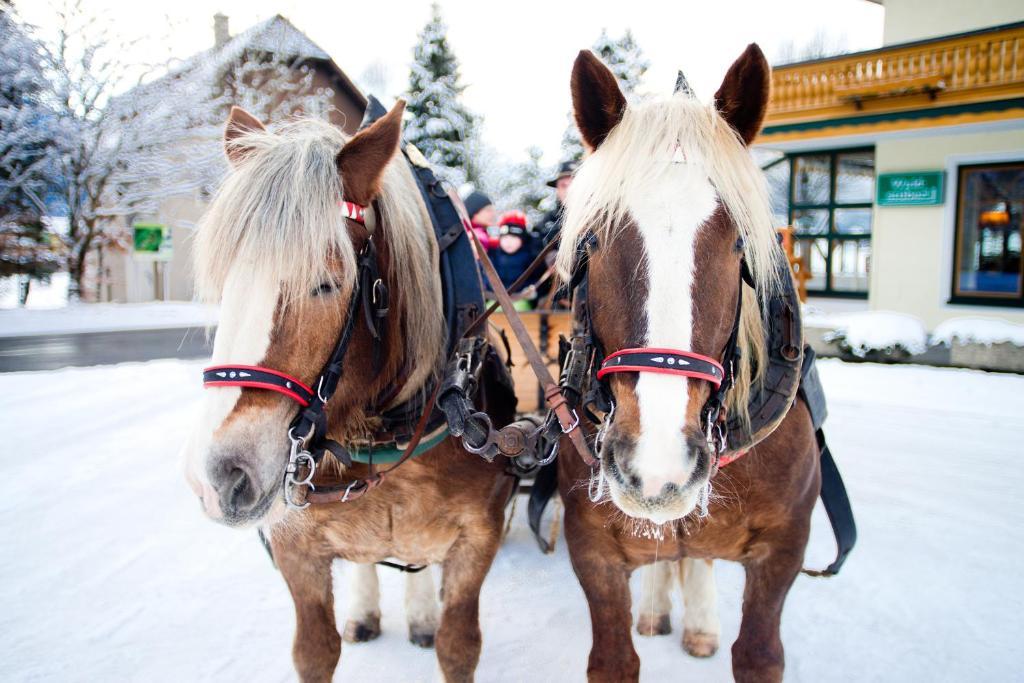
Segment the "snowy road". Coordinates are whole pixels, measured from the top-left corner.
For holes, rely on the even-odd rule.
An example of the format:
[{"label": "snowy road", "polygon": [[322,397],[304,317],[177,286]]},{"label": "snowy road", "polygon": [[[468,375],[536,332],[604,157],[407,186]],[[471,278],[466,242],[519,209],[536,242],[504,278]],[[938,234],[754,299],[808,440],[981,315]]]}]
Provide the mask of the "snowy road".
[{"label": "snowy road", "polygon": [[[204,520],[179,474],[176,452],[200,391],[198,362],[158,361],[146,364],[0,375],[0,632],[0,680],[115,681],[292,681],[289,652],[294,619],[288,592],[252,533],[227,530]],[[1024,466],[1024,377],[953,370],[847,364],[825,360],[819,364],[830,400],[829,439],[848,484],[859,523],[860,543],[838,579],[798,578],[783,614],[783,638],[787,648],[787,681],[1020,681],[1024,597],[1019,576],[1024,544]],[[484,586],[481,605],[484,646],[478,673],[479,681],[583,681],[590,636],[587,608],[561,543],[555,557],[542,557],[529,537],[520,507],[516,522]],[[406,643],[400,575],[382,570],[385,634],[375,643],[344,647],[338,678],[397,681],[432,680],[434,655]],[[742,570],[736,565],[717,563],[724,649],[709,661],[690,660],[680,649],[677,603],[672,637],[637,639],[644,680],[729,680],[728,647],[738,631]],[[818,510],[807,564],[822,567],[832,556],[828,523]],[[339,591],[338,610],[345,610],[345,592]]]}]

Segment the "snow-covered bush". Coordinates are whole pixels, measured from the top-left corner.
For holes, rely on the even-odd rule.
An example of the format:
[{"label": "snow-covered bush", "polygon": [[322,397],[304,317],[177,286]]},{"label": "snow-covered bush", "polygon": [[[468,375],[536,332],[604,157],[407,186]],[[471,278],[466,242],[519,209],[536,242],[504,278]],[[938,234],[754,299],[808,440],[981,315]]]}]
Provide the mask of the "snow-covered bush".
[{"label": "snow-covered bush", "polygon": [[898,359],[922,353],[927,349],[927,334],[924,324],[916,317],[901,313],[885,311],[867,311],[816,318],[815,325],[832,327],[822,338],[826,342],[836,344],[841,351],[862,358]]},{"label": "snow-covered bush", "polygon": [[975,343],[989,346],[995,344],[1010,344],[1020,347],[1024,347],[1024,325],[1014,324],[1004,320],[972,317],[957,317],[945,321],[936,327],[932,334],[932,343],[950,346],[956,343],[960,344]]}]

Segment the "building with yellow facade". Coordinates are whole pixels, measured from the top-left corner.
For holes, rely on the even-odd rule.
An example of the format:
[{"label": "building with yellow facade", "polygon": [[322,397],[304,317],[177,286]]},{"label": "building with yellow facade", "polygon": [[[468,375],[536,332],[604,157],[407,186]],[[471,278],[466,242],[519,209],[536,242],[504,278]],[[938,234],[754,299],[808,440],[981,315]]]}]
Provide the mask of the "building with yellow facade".
[{"label": "building with yellow facade", "polygon": [[806,286],[813,305],[903,312],[920,318],[930,330],[949,318],[970,316],[1024,323],[1024,277],[1021,254],[1024,225],[1024,4],[1018,0],[974,0],[968,3],[919,0],[886,0],[883,48],[775,67],[772,98],[758,148],[783,153],[766,167],[779,225],[794,225],[796,250],[811,274]]}]

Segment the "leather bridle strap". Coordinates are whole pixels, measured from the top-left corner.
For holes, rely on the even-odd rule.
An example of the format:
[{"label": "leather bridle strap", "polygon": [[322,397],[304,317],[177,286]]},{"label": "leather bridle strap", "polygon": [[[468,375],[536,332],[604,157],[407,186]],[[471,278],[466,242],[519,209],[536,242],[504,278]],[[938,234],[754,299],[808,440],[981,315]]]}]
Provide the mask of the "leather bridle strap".
[{"label": "leather bridle strap", "polygon": [[706,381],[719,388],[725,377],[723,366],[718,361],[703,355],[681,350],[657,348],[627,348],[608,355],[603,361],[597,375],[599,380],[612,373],[625,372],[645,372],[683,376]]},{"label": "leather bridle strap", "polygon": [[598,462],[592,454],[580,424],[579,416],[574,409],[569,406],[560,386],[553,378],[514,307],[513,302],[487,254],[474,232],[469,232],[470,236],[476,246],[478,257],[497,301],[505,312],[508,323],[520,344],[530,366],[543,388],[543,392],[549,408],[555,415],[561,427],[562,433],[569,437],[582,460],[591,468],[597,466]]},{"label": "leather bridle strap", "polygon": [[263,389],[277,392],[295,401],[304,408],[312,402],[316,394],[312,389],[296,378],[279,371],[257,366],[243,365],[217,365],[208,367],[203,370],[203,379],[204,387],[222,387],[231,386]]}]

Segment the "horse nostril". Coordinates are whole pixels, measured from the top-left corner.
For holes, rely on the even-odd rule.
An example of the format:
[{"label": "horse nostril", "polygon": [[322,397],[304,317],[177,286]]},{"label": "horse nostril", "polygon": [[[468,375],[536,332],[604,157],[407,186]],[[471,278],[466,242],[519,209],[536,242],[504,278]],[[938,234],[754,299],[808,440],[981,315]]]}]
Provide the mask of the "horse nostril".
[{"label": "horse nostril", "polygon": [[225,497],[228,508],[240,511],[250,506],[255,499],[254,490],[249,477],[241,468],[233,468],[228,476],[229,487]]},{"label": "horse nostril", "polygon": [[258,503],[259,495],[254,480],[238,460],[232,458],[223,461],[213,468],[211,472],[211,479],[220,499],[221,507],[228,517],[244,516],[248,512]]}]

